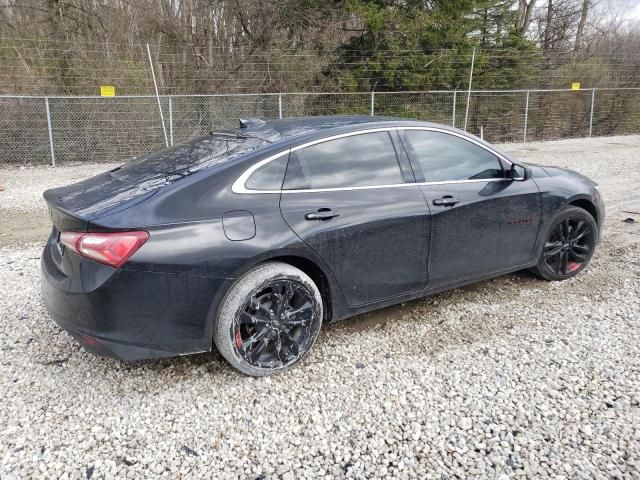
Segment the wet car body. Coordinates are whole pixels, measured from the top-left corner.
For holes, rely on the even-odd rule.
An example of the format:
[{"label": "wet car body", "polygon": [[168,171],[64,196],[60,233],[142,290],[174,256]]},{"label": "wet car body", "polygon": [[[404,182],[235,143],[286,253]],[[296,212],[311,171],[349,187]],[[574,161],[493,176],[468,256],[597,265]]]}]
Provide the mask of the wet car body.
[{"label": "wet car body", "polygon": [[[437,124],[370,117],[322,117],[250,123],[243,128],[200,138],[79,183],[44,192],[54,227],[42,255],[42,293],[51,317],[91,352],[126,360],[132,360],[211,351],[215,315],[226,292],[237,279],[253,267],[270,259],[286,262],[304,271],[318,284],[325,302],[324,323],[534,266],[551,219],[562,207],[571,204],[585,208],[600,225],[604,218],[603,204],[592,180],[564,169],[526,165],[526,181],[478,181],[456,184],[425,182],[402,135],[409,129],[431,129],[464,138],[498,155],[506,171],[513,160],[487,143],[460,131]],[[327,139],[373,131],[388,132],[400,166],[403,184],[374,188],[277,191],[246,189],[240,179],[246,180],[258,166],[277,160],[286,163],[291,150]],[[145,244],[119,268],[94,262],[67,250],[60,242],[60,231],[114,232],[142,229],[150,234]],[[220,138],[227,139],[238,154],[219,163],[207,160],[212,149],[220,149]],[[309,222],[308,212],[323,212],[327,206],[339,212],[339,216]],[[435,205],[454,193],[458,204]]]}]

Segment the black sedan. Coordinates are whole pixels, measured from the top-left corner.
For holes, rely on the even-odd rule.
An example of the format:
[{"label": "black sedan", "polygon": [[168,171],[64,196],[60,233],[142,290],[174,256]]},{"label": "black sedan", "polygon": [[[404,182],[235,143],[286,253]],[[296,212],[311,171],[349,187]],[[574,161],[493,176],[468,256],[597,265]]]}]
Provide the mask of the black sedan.
[{"label": "black sedan", "polygon": [[579,174],[565,169],[519,164],[484,141],[458,130],[435,124],[376,117],[320,117],[271,121],[241,120],[238,129],[214,131],[207,136],[154,153],[77,184],[45,191],[53,226],[42,256],[42,293],[51,317],[91,352],[126,360],[150,358],[210,351],[215,346],[234,367],[249,375],[268,375],[285,370],[303,358],[316,340],[322,324],[521,269],[529,269],[548,281],[572,278],[587,266],[598,241],[605,210],[595,183]]}]

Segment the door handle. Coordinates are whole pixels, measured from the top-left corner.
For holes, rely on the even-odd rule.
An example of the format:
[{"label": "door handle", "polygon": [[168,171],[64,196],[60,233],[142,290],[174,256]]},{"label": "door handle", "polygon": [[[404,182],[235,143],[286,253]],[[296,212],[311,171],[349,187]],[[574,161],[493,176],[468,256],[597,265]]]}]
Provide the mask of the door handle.
[{"label": "door handle", "polygon": [[330,208],[321,208],[314,212],[309,212],[305,214],[305,219],[310,220],[328,220],[335,217],[340,216],[339,212],[331,210]]},{"label": "door handle", "polygon": [[438,206],[452,206],[460,202],[460,200],[456,198],[449,195],[446,195],[441,198],[433,200],[433,205]]}]

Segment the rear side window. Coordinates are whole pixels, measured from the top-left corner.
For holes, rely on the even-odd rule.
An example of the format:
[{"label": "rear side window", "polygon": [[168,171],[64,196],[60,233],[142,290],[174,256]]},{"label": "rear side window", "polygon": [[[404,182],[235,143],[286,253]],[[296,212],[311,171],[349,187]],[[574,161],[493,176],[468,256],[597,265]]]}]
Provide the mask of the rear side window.
[{"label": "rear side window", "polygon": [[485,149],[473,143],[456,136],[439,132],[414,130],[406,130],[405,137],[422,171],[426,182],[432,182],[500,178],[504,177],[501,163],[497,157]]},{"label": "rear side window", "polygon": [[403,183],[402,176],[393,145],[388,132],[376,132],[345,137],[320,143],[291,153],[283,189],[309,189],[342,188],[398,184]]},{"label": "rear side window", "polygon": [[256,170],[247,180],[245,184],[246,188],[254,190],[281,190],[287,163],[287,155],[282,155],[281,157],[269,162]]}]

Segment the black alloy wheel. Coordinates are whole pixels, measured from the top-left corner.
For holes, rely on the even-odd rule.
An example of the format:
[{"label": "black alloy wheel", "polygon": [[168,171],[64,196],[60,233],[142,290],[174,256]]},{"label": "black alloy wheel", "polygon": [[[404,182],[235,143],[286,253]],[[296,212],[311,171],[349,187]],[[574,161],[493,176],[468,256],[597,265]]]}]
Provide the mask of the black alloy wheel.
[{"label": "black alloy wheel", "polygon": [[314,324],[320,320],[315,315],[314,296],[305,285],[294,280],[282,279],[260,287],[248,298],[238,314],[232,327],[235,346],[239,354],[246,362],[255,367],[273,369],[287,366],[297,359],[301,353],[308,349],[313,338]]},{"label": "black alloy wheel", "polygon": [[589,259],[595,245],[595,241],[594,233],[591,227],[584,219],[578,218],[566,218],[555,225],[545,243],[544,250],[544,254],[545,262],[552,271],[558,275],[566,275],[582,268]]},{"label": "black alloy wheel", "polygon": [[534,272],[548,280],[561,280],[572,277],[584,269],[590,260],[596,247],[598,236],[598,227],[592,216],[582,208],[572,207],[561,212],[554,220],[545,240],[541,257]]}]

